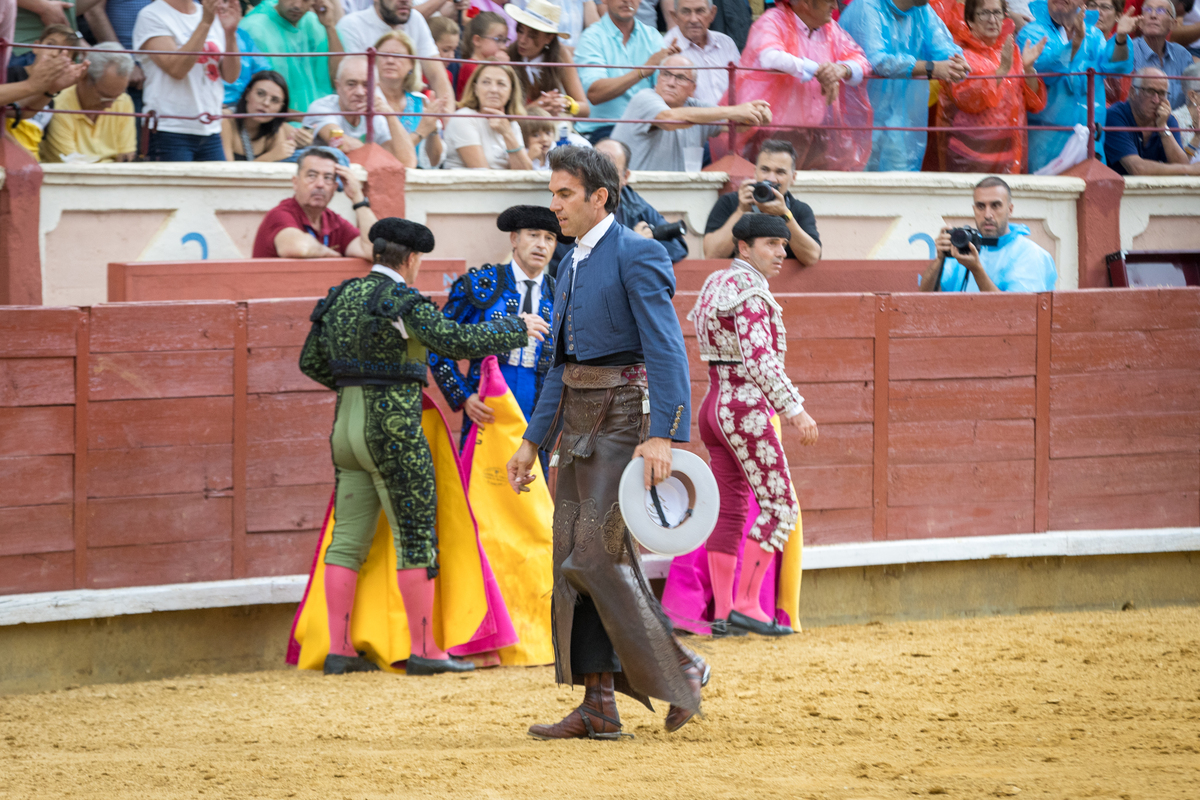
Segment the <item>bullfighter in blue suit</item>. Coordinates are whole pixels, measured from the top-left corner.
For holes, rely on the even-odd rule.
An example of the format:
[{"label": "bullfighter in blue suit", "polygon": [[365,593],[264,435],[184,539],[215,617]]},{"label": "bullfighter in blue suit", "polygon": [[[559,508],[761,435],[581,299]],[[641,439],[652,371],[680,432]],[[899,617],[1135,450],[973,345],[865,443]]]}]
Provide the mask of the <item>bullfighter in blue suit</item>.
[{"label": "bullfighter in blue suit", "polygon": [[[461,324],[470,324],[522,313],[537,313],[549,323],[554,304],[554,280],[544,271],[554,252],[560,230],[554,213],[543,207],[520,205],[505,210],[497,219],[498,230],[509,232],[514,257],[506,264],[486,265],[469,271],[454,283],[443,310],[444,316]],[[478,395],[481,359],[471,360],[466,376],[455,361],[430,352],[429,362],[434,378],[447,402],[454,411],[463,411],[462,442],[466,440],[473,425],[494,423],[494,416]],[[553,354],[549,340],[514,350],[499,359],[500,370],[527,420],[531,417]]]},{"label": "bullfighter in blue suit", "polygon": [[558,468],[554,522],[553,629],[558,683],[585,685],[583,703],[557,724],[532,726],[528,733],[540,739],[590,738],[615,739],[623,735],[613,692],[620,691],[650,705],[651,696],[669,702],[666,729],[674,732],[700,710],[701,688],[708,678],[708,665],[680,643],[647,582],[617,501],[620,476],[631,459],[644,456],[646,488],[671,476],[671,441],[687,442],[690,431],[690,382],[683,336],[672,300],[676,288],[671,262],[663,246],[618,224],[613,215],[619,196],[619,177],[611,161],[593,149],[565,146],[550,151],[552,205],[564,234],[578,240],[560,264],[553,317],[553,364],[520,448],[507,465],[510,484],[518,493],[535,478],[529,473],[540,448],[553,447]]}]

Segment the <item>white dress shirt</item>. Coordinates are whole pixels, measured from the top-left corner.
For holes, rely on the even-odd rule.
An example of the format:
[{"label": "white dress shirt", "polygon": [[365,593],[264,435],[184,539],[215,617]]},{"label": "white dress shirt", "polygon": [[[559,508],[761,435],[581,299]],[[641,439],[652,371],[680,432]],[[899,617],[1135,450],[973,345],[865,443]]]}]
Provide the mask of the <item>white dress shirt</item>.
[{"label": "white dress shirt", "polygon": [[[675,26],[664,37],[664,48],[674,43],[678,44],[681,55],[687,58],[696,66],[726,67],[730,62],[737,64],[740,59],[740,54],[732,38],[721,32],[708,30],[708,45],[701,47],[690,41]],[[697,69],[696,88],[692,96],[703,106],[710,107],[718,106],[728,87],[728,72],[723,69]]]},{"label": "white dress shirt", "polygon": [[[536,316],[539,312],[543,275],[531,276],[513,259],[510,263],[516,284],[516,288],[522,300],[517,309],[522,308],[525,295],[526,284],[522,282],[528,280],[533,281],[533,285],[529,287],[532,311]],[[522,348],[517,348],[510,351],[508,362],[509,366],[520,366],[530,368],[535,368],[537,363],[537,340],[531,336],[527,345]]]}]

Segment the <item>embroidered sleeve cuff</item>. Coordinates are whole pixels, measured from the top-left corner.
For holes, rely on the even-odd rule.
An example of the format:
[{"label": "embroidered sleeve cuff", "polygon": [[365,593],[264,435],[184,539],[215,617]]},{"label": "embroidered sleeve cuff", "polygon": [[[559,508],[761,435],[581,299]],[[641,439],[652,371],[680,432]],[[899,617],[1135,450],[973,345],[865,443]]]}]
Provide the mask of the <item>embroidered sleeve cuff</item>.
[{"label": "embroidered sleeve cuff", "polygon": [[784,417],[790,419],[804,412],[803,402],[797,402],[787,409],[783,414]]}]

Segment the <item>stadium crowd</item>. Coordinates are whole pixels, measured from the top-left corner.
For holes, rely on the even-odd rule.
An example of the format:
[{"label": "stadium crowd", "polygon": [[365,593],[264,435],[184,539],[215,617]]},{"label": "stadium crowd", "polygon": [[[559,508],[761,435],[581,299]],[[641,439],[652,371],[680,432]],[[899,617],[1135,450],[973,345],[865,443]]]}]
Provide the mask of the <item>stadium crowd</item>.
[{"label": "stadium crowd", "polygon": [[[295,160],[297,151],[315,142],[348,154],[366,141],[370,98],[372,138],[411,168],[542,169],[553,145],[616,139],[629,150],[629,169],[693,170],[731,151],[753,160],[766,139],[790,141],[796,151],[796,168],[1058,174],[1086,157],[1090,69],[1109,76],[1095,79],[1091,96],[1097,156],[1125,174],[1200,174],[1200,134],[1179,131],[1200,126],[1200,7],[1187,0],[1056,0],[609,0],[520,0],[502,5],[489,0],[179,0],[0,0],[0,38],[15,44],[0,54],[7,131],[39,159],[56,163],[136,160],[139,119],[97,112],[154,112],[146,155],[159,161]],[[378,52],[373,83],[363,53],[370,47]],[[101,47],[91,53],[62,49],[70,46]],[[47,107],[86,113],[46,114]],[[728,63],[738,66],[730,86]]]}]

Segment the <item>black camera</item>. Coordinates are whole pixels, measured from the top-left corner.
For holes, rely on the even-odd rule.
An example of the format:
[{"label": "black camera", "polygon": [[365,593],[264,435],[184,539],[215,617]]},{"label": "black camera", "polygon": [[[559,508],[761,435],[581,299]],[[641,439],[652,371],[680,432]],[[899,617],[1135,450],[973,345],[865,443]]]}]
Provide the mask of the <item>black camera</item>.
[{"label": "black camera", "polygon": [[653,239],[661,241],[667,241],[686,236],[687,232],[686,224],[682,221],[675,221],[652,227]]},{"label": "black camera", "polygon": [[972,243],[978,251],[984,246],[984,239],[981,233],[977,229],[968,226],[952,228],[948,231],[950,238],[951,245],[957,250],[962,253],[969,253]]},{"label": "black camera", "polygon": [[779,184],[769,181],[761,181],[753,184],[752,199],[757,204],[765,204],[775,201],[775,191],[779,189]]}]

